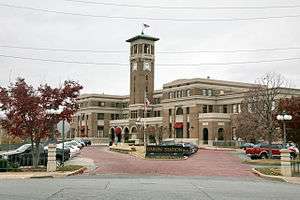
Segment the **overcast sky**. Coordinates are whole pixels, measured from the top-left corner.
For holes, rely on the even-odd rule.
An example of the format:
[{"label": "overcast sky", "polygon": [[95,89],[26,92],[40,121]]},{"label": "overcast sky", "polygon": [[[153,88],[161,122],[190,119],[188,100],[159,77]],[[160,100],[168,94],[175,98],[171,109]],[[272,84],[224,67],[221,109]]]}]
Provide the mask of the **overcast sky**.
[{"label": "overcast sky", "polygon": [[[56,85],[67,79],[78,80],[84,87],[83,93],[129,94],[129,45],[125,40],[140,33],[143,23],[150,24],[150,28],[146,30],[146,34],[161,38],[156,44],[156,58],[155,85],[156,89],[160,89],[164,83],[177,79],[186,78],[204,78],[208,76],[215,79],[250,82],[254,82],[256,78],[267,72],[275,72],[280,73],[292,81],[294,87],[300,88],[300,0],[289,1],[285,0],[179,0],[154,0],[150,1],[132,0],[81,0],[92,2],[100,2],[146,6],[207,8],[216,7],[273,7],[273,8],[256,9],[180,9],[142,8],[94,4],[61,0],[0,0],[0,85],[5,86],[11,81],[20,76],[25,78],[32,84],[48,83]],[[54,51],[8,48],[4,46],[79,50],[84,49],[98,51],[122,51],[116,54],[96,52]],[[3,57],[4,56],[96,63],[116,63],[116,66],[107,65],[59,63]],[[69,13],[75,13],[74,15],[16,8],[10,6],[20,6]],[[273,49],[290,47],[291,49],[271,51],[247,51],[222,52],[226,51],[260,49]],[[232,64],[232,62],[249,62],[291,59],[295,60],[261,63]],[[277,17],[263,20],[240,20],[226,21],[226,19],[262,18],[263,17]],[[149,19],[115,19],[99,17],[99,16],[139,18]],[[185,21],[151,20],[148,18],[161,19],[189,19]],[[198,53],[162,53],[178,51],[203,51]],[[274,8],[275,6],[297,6],[288,8]],[[212,65],[212,63],[222,63],[225,65]],[[203,21],[188,21],[191,19],[195,20],[206,19]],[[215,21],[205,21],[208,19],[219,19]],[[90,16],[81,16],[75,14],[84,14]],[[174,63],[176,66],[164,66]],[[188,64],[199,64],[193,67]],[[282,16],[291,16],[282,18],[276,18]]]}]

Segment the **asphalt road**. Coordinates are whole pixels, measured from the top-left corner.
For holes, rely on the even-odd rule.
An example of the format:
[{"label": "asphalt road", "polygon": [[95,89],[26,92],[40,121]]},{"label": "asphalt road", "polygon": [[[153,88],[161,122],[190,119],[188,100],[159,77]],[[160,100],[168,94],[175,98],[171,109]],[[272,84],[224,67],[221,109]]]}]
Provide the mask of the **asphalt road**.
[{"label": "asphalt road", "polygon": [[186,199],[191,200],[195,199],[208,200],[217,199],[240,200],[247,199],[256,200],[279,199],[290,200],[295,199],[299,200],[300,194],[300,186],[281,182],[277,182],[267,181],[263,179],[244,178],[212,177],[169,177],[159,176],[155,177],[137,176],[132,177],[115,175],[111,176],[102,176],[98,175],[94,176],[80,176],[61,179],[35,179],[13,180],[0,180],[0,200],[21,200],[25,199],[36,200],[58,200],[62,199],[83,200],[107,199],[112,200],[118,199],[123,200],[136,200],[149,199],[157,200],[161,199],[165,200]]}]

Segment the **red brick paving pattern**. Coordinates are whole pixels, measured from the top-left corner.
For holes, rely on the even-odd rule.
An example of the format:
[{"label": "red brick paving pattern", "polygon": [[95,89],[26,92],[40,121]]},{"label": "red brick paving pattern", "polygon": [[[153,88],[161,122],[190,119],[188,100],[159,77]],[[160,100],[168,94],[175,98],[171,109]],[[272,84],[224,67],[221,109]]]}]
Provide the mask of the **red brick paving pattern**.
[{"label": "red brick paving pattern", "polygon": [[236,177],[256,177],[251,171],[251,167],[245,164],[241,164],[240,158],[231,152],[225,151],[203,150],[199,150],[198,153],[185,160],[145,160],[130,155],[113,152],[110,152],[107,147],[90,147],[82,149],[81,157],[87,157],[93,159],[98,168],[90,173],[103,174],[120,174],[143,175],[160,175],[183,176],[213,176]]}]

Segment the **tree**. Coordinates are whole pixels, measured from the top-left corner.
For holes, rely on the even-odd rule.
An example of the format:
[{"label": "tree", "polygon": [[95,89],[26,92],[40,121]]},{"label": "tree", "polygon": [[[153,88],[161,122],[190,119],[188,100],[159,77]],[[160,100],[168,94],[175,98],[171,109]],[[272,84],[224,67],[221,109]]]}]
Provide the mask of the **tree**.
[{"label": "tree", "polygon": [[[278,126],[278,122],[276,118],[277,113],[278,101],[282,98],[284,98],[284,91],[287,85],[287,81],[279,74],[273,73],[269,73],[257,80],[257,84],[247,92],[243,101],[243,111],[240,115],[240,119],[241,121],[237,123],[244,126],[246,125],[250,130],[257,131],[256,137],[259,136],[266,138],[270,146],[274,139],[279,137],[278,132],[276,129]],[[269,151],[271,157],[271,148]]]},{"label": "tree", "polygon": [[292,141],[300,145],[300,98],[293,97],[289,98],[281,99],[279,103],[278,109],[278,113],[280,114],[285,112],[285,113],[290,115],[292,116],[292,120],[286,122],[287,133],[287,137],[288,141]]},{"label": "tree", "polygon": [[[49,137],[52,129],[57,122],[62,119],[70,119],[71,115],[75,112],[78,107],[75,100],[79,96],[79,92],[82,88],[82,86],[76,82],[72,81],[65,81],[62,87],[56,88],[51,88],[48,84],[41,85],[36,89],[32,86],[27,84],[23,78],[18,78],[15,84],[11,84],[8,88],[0,87],[0,108],[4,113],[5,117],[0,120],[1,125],[5,128],[8,134],[26,140],[30,140],[32,147],[33,166],[37,167],[39,162],[40,148],[41,140]],[[53,115],[49,114],[48,110],[58,110],[60,108],[62,112],[58,115]]]}]

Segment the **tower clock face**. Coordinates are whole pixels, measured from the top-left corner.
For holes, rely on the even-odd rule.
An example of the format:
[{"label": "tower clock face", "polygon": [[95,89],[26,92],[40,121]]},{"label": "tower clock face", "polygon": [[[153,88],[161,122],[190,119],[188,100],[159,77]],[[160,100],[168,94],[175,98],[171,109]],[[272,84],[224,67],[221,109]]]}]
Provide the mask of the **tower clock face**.
[{"label": "tower clock face", "polygon": [[132,70],[135,71],[133,70],[137,70],[137,62],[133,62]]},{"label": "tower clock face", "polygon": [[150,62],[144,62],[143,69],[146,70],[151,71],[151,66]]}]

